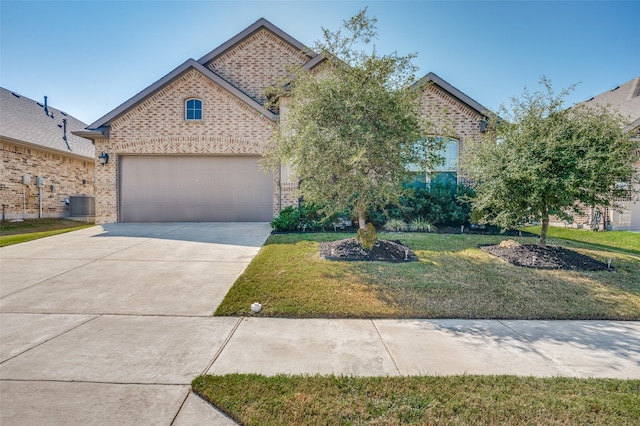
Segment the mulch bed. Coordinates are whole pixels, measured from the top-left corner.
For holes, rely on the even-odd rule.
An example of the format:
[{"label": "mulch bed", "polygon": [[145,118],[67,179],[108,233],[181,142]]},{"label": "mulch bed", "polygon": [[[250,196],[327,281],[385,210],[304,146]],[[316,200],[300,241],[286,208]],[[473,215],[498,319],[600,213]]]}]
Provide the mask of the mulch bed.
[{"label": "mulch bed", "polygon": [[319,252],[322,257],[329,260],[354,261],[373,261],[404,262],[417,261],[418,259],[414,252],[399,241],[378,240],[375,244],[372,250],[365,250],[355,238],[350,238],[337,241],[320,243]]},{"label": "mulch bed", "polygon": [[[562,247],[554,246],[541,247],[534,244],[521,244],[510,239],[496,245],[480,245],[479,248],[516,266],[540,269],[553,269],[591,271],[615,271],[615,267],[610,267],[604,263],[582,254]],[[378,240],[371,251],[365,250],[354,237],[337,241],[320,243],[319,250],[320,256],[327,260],[350,261],[383,261],[395,263],[417,261],[417,257],[413,251],[399,241]]]},{"label": "mulch bed", "polygon": [[495,256],[503,259],[516,266],[540,269],[555,269],[589,271],[599,271],[603,270],[612,271],[616,271],[614,267],[609,268],[607,264],[582,254],[562,247],[554,246],[541,247],[534,244],[520,244],[513,242],[513,244],[483,245],[479,246],[480,249]]}]

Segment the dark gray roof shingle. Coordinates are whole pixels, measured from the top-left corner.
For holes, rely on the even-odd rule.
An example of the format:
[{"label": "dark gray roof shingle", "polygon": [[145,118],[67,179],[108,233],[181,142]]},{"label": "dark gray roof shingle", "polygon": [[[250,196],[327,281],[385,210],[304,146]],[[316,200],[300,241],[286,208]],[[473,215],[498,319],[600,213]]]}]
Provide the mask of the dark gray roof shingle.
[{"label": "dark gray roof shingle", "polygon": [[613,89],[597,95],[583,103],[586,105],[595,105],[608,106],[629,119],[629,123],[633,123],[640,119],[640,77],[637,77]]},{"label": "dark gray roof shingle", "polygon": [[[38,102],[10,91],[4,88],[0,88],[0,137],[21,142],[66,154],[79,156],[94,159],[95,149],[91,141],[74,135],[70,132],[84,129],[87,124],[47,104],[49,115],[45,114],[43,102]],[[63,119],[67,120],[66,142],[64,139]]]}]

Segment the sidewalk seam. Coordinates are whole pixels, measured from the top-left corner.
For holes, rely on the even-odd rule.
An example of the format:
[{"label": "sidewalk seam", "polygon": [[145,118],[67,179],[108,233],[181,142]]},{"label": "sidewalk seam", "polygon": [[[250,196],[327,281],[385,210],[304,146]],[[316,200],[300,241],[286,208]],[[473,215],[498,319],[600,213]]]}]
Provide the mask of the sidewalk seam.
[{"label": "sidewalk seam", "polygon": [[217,360],[229,342],[244,319],[244,317],[240,317],[235,324],[229,333],[216,353],[211,361],[205,369],[201,374],[204,375],[213,365]]},{"label": "sidewalk seam", "polygon": [[399,375],[403,375],[388,347],[381,334],[374,321],[375,320],[370,320],[380,339],[385,349],[393,363],[395,368]]}]

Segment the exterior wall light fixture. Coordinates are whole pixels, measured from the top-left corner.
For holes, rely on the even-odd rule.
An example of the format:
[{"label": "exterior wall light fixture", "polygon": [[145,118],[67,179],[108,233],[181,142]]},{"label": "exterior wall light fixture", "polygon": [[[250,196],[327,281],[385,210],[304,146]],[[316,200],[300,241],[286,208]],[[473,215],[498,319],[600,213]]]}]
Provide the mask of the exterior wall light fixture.
[{"label": "exterior wall light fixture", "polygon": [[109,160],[109,154],[103,151],[97,158],[100,160],[100,164],[103,166],[107,164]]}]

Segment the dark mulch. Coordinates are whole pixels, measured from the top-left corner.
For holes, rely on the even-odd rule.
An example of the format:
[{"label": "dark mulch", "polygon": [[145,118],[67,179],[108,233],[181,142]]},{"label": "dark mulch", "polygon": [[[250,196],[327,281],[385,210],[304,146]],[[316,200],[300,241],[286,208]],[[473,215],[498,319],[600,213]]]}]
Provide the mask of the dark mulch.
[{"label": "dark mulch", "polygon": [[514,265],[539,269],[558,269],[567,270],[598,271],[602,270],[615,271],[614,267],[608,268],[607,264],[582,254],[562,247],[554,246],[541,247],[534,244],[525,244],[521,245],[517,244],[481,245],[480,249],[505,260]]},{"label": "dark mulch", "polygon": [[418,259],[414,252],[404,245],[399,241],[378,240],[375,244],[372,250],[365,250],[355,238],[350,238],[337,241],[320,243],[319,252],[322,257],[329,260],[354,261],[375,261],[402,262],[417,261]]}]

